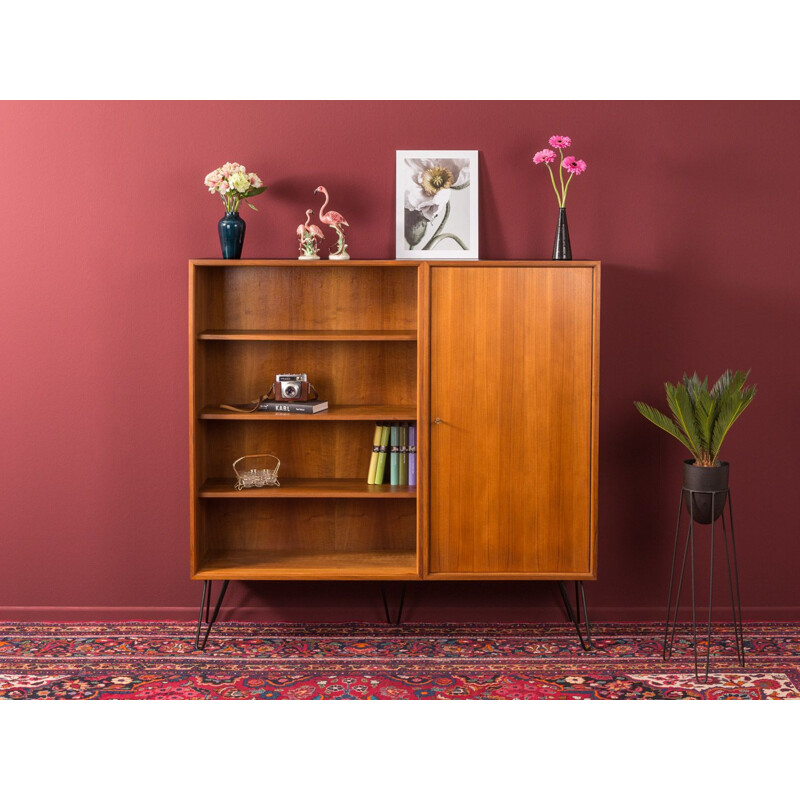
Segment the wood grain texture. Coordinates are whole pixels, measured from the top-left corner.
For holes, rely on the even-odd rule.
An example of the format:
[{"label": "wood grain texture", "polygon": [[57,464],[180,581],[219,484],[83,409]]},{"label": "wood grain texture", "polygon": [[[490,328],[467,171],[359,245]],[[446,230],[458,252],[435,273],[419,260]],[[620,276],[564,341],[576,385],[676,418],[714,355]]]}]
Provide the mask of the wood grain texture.
[{"label": "wood grain texture", "polygon": [[431,426],[431,537],[430,572],[435,573],[486,575],[588,574],[591,565],[593,269],[561,264],[557,267],[432,267],[431,312],[431,417],[443,420]]},{"label": "wood grain texture", "polygon": [[[417,264],[404,262],[319,263],[209,260],[190,262],[190,342],[191,576],[195,579],[418,579],[416,488],[366,485],[375,422],[415,421],[418,393]],[[220,403],[245,403],[266,392],[278,372],[305,371],[332,408],[314,415],[260,413],[249,415],[218,409]],[[232,462],[244,454],[272,451],[281,458],[280,488],[236,492]]]},{"label": "wood grain texture", "polygon": [[205,362],[198,351],[197,332],[197,310],[205,308],[209,301],[206,292],[206,284],[200,280],[195,267],[190,260],[188,274],[188,299],[189,303],[188,316],[189,416],[189,472],[190,490],[189,494],[190,510],[190,573],[194,573],[204,553],[202,549],[204,520],[197,495],[197,489],[203,480],[202,465],[205,455],[203,438],[198,435],[197,413],[200,407],[199,398],[200,388],[205,385]]},{"label": "wood grain texture", "polygon": [[431,276],[430,265],[425,262],[420,265],[418,275],[418,306],[417,311],[418,331],[417,362],[417,426],[416,437],[417,509],[418,527],[417,536],[418,570],[420,575],[426,575],[429,570],[429,441],[430,415],[430,286]]},{"label": "wood grain texture", "polygon": [[593,331],[592,354],[592,431],[591,438],[592,442],[591,463],[591,513],[590,517],[591,547],[590,567],[592,580],[597,577],[598,563],[599,455],[599,412],[600,390],[600,317],[601,285],[601,265],[598,261],[593,270]]},{"label": "wood grain texture", "polygon": [[250,419],[247,414],[248,419],[235,422],[213,421],[204,424],[199,438],[203,439],[205,456],[202,466],[202,474],[205,479],[236,478],[231,464],[243,455],[272,452],[280,459],[279,480],[284,478],[331,479],[360,479],[366,484],[375,425],[375,421],[345,420],[325,425],[317,424],[312,421],[297,421],[297,416],[308,419],[305,415],[288,416],[284,419],[266,423]]},{"label": "wood grain texture", "polygon": [[203,341],[201,345],[206,375],[200,394],[204,406],[247,402],[266,393],[272,386],[278,373],[305,372],[322,397],[332,405],[414,405],[416,401],[416,343],[412,341]]},{"label": "wood grain texture", "polygon": [[417,330],[336,330],[332,331],[318,330],[228,330],[209,330],[201,331],[198,335],[199,340],[250,341],[414,341],[417,337]]},{"label": "wood grain texture", "polygon": [[199,278],[206,290],[206,302],[198,309],[197,330],[416,330],[416,269],[395,265],[385,266],[321,263],[306,267],[290,262],[239,262],[225,266],[199,267]]},{"label": "wood grain texture", "polygon": [[[297,259],[239,259],[234,261],[227,259],[191,259],[189,263],[197,267],[208,267],[222,269],[229,269],[233,267],[244,267],[258,269],[281,267],[299,271],[312,269],[327,268],[341,271],[344,267],[371,270],[381,267],[388,267],[416,271],[419,262],[411,260],[369,259],[351,259],[344,262],[321,259],[317,261],[301,261]],[[451,262],[456,264],[464,262]],[[557,264],[564,262],[551,262]]]},{"label": "wood grain texture", "polygon": [[392,421],[410,421],[416,419],[416,408],[412,405],[352,405],[344,404],[331,407],[325,411],[309,415],[286,412],[265,412],[241,413],[213,406],[204,407],[199,414],[199,419],[208,420],[219,420],[245,422],[249,421],[302,423],[307,422],[336,422],[357,420]]},{"label": "wood grain texture", "polygon": [[194,580],[222,580],[227,579],[248,580],[418,580],[416,568],[416,553],[412,550],[348,552],[329,552],[315,553],[286,551],[228,550],[208,555],[193,576]]},{"label": "wood grain texture", "polygon": [[207,564],[209,559],[224,560],[234,556],[242,566],[250,559],[262,569],[269,562],[285,558],[302,558],[307,567],[322,566],[329,568],[334,558],[338,569],[355,567],[357,561],[362,561],[359,573],[362,578],[368,575],[363,563],[371,563],[368,554],[376,553],[374,564],[380,563],[387,552],[401,557],[411,573],[416,574],[415,556],[416,522],[415,498],[411,497],[384,503],[373,499],[301,499],[279,498],[240,501],[228,499],[201,499],[206,525],[202,564]]},{"label": "wood grain texture", "polygon": [[219,478],[206,480],[200,488],[199,496],[205,498],[228,498],[241,500],[283,498],[341,498],[387,500],[407,499],[416,497],[416,487],[411,486],[373,485],[367,484],[364,478],[280,478],[280,486],[239,490],[235,488],[236,481],[235,477],[226,479]]},{"label": "wood grain texture", "polygon": [[[199,260],[190,262],[189,291],[191,575],[194,579],[461,580],[594,578],[597,570],[597,428],[600,274],[599,262],[435,262],[351,261],[344,265],[328,262]],[[417,488],[365,485],[375,422],[417,420]],[[265,392],[277,371],[305,371],[333,406],[318,415],[239,414],[216,407],[223,402],[245,402]],[[271,451],[280,455],[282,488],[234,492],[231,463],[242,454]]]}]

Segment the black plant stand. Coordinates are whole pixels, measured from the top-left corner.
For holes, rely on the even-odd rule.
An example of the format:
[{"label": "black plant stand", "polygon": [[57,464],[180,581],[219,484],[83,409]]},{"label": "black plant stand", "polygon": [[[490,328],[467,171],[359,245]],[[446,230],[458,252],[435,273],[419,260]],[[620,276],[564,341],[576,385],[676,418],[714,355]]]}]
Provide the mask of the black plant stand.
[{"label": "black plant stand", "polygon": [[[731,496],[730,488],[718,491],[700,492],[682,487],[680,495],[668,597],[664,642],[663,659],[667,660],[672,656],[679,607],[687,556],[690,551],[692,614],[692,627],[695,677],[699,683],[697,629],[695,591],[694,546],[695,520],[694,518],[695,495],[711,496],[710,548],[708,618],[706,634],[706,651],[705,682],[709,677],[711,642],[711,625],[713,597],[715,520],[715,511],[722,505],[721,519],[730,591],[737,662],[743,668],[745,664],[743,631]],[[671,625],[670,614],[682,510],[688,495],[689,525],[686,536]],[[731,547],[728,547],[728,526],[730,530]],[[729,526],[725,520],[725,510],[727,510]],[[731,555],[734,563],[731,570]]]}]

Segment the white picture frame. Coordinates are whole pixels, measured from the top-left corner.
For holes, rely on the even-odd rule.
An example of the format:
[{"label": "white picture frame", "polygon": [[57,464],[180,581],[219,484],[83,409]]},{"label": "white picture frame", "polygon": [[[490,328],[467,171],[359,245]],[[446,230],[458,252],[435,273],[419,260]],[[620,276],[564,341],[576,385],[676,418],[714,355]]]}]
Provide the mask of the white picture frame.
[{"label": "white picture frame", "polygon": [[396,155],[396,258],[423,260],[461,260],[478,259],[478,150],[397,150]]}]

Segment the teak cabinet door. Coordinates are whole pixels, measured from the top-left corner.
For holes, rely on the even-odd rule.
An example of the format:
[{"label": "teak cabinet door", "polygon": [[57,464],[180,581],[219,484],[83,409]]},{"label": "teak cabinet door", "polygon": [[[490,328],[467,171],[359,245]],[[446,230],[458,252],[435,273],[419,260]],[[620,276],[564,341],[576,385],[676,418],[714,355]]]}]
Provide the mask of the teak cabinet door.
[{"label": "teak cabinet door", "polygon": [[430,577],[507,576],[529,577],[590,576],[592,537],[593,304],[595,271],[590,267],[431,267],[431,296]]}]

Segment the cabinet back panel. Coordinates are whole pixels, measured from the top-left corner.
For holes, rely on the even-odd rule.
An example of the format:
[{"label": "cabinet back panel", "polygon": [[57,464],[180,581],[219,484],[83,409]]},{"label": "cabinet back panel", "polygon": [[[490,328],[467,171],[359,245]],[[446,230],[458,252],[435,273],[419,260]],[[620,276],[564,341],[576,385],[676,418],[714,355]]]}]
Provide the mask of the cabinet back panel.
[{"label": "cabinet back panel", "polygon": [[323,398],[333,404],[383,404],[414,405],[416,401],[416,341],[389,342],[243,341],[205,341],[199,344],[199,356],[204,368],[198,376],[205,384],[198,388],[200,406],[239,403],[245,403],[265,393],[272,385],[277,374],[297,371],[306,373]]},{"label": "cabinet back panel", "polygon": [[204,304],[198,308],[197,329],[372,330],[412,330],[416,328],[417,270],[409,267],[351,267],[333,264],[310,267],[302,265],[259,267],[214,267],[198,268]]},{"label": "cabinet back panel", "polygon": [[431,426],[431,485],[430,568],[431,573],[587,573],[590,568],[591,527],[593,271],[588,268],[431,268],[431,418],[441,417],[442,424]]},{"label": "cabinet back panel", "polygon": [[338,422],[334,425],[302,420],[288,422],[236,421],[203,421],[201,437],[205,444],[203,451],[205,461],[201,471],[203,480],[213,478],[230,478],[235,481],[232,463],[243,455],[273,452],[281,459],[279,478],[362,478],[366,484],[375,426],[375,422]]},{"label": "cabinet back panel", "polygon": [[247,550],[258,551],[325,553],[364,552],[374,550],[414,551],[416,544],[416,513],[414,499],[385,502],[371,500],[319,499],[290,500],[276,499],[237,499],[233,500],[202,500],[205,524],[203,552],[212,553]]}]

